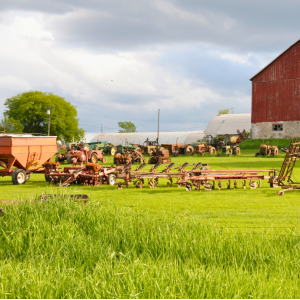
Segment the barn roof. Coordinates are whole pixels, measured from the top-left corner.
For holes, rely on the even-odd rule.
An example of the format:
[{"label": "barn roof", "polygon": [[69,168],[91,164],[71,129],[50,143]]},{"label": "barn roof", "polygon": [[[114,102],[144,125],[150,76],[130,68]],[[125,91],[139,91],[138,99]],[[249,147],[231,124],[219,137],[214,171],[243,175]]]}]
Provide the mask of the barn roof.
[{"label": "barn roof", "polygon": [[252,81],[254,77],[255,77],[263,71],[275,61],[286,52],[296,44],[300,41],[300,39],[298,40],[291,45],[279,55],[268,64],[262,69],[258,72],[252,77],[251,76],[250,81]]}]

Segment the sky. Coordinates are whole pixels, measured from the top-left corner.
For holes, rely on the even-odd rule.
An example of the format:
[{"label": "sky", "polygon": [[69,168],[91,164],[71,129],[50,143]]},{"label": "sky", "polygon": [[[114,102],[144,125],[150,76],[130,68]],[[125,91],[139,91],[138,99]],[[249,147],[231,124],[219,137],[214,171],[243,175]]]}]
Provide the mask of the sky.
[{"label": "sky", "polygon": [[249,79],[292,44],[300,38],[299,30],[300,24],[300,1],[296,0],[250,0],[126,0],[59,0],[0,0],[0,118],[5,110],[4,101],[8,98],[29,90],[50,92],[63,97],[77,107],[80,127],[84,129],[89,139],[101,131],[101,123],[104,132],[118,132],[118,121],[132,121],[136,126],[138,132],[152,132],[157,130],[157,115],[160,108],[160,131],[204,130],[211,118],[218,114],[218,110],[229,108],[232,113],[251,113],[251,83]]}]

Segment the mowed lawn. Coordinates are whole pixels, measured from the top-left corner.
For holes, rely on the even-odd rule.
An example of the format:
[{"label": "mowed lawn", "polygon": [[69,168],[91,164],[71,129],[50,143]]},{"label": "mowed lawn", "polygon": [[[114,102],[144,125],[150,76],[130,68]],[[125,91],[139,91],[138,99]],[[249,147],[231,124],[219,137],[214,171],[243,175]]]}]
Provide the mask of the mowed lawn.
[{"label": "mowed lawn", "polygon": [[[238,183],[238,189],[228,189],[225,181],[221,190],[186,192],[185,188],[167,187],[167,181],[161,180],[157,189],[137,189],[132,185],[127,189],[119,190],[112,186],[91,187],[74,185],[68,188],[56,187],[47,183],[42,175],[33,175],[25,185],[13,186],[10,177],[0,178],[0,200],[34,199],[45,193],[62,194],[87,194],[91,199],[86,206],[72,201],[59,199],[41,203],[25,201],[19,205],[0,205],[4,212],[0,218],[0,298],[300,298],[299,279],[300,235],[298,223],[300,214],[299,190],[288,192],[282,197],[275,194],[278,189],[270,188],[266,180],[260,189],[250,189],[247,181],[247,189],[242,189],[242,182]],[[208,164],[212,169],[280,169],[284,156],[272,157],[254,157],[254,151],[244,151],[240,157],[182,156],[171,160],[177,164],[203,162]],[[294,174],[298,181],[300,168],[296,166]],[[112,164],[112,157],[108,157],[107,167]],[[149,165],[143,170],[150,170]]]}]

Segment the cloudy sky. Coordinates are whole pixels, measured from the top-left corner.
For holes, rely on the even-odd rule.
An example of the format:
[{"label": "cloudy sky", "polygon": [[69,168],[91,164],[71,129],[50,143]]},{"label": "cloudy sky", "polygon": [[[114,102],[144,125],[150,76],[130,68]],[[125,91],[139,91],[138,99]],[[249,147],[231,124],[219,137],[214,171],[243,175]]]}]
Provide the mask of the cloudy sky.
[{"label": "cloudy sky", "polygon": [[5,99],[28,90],[52,92],[63,97],[77,107],[81,126],[91,136],[99,132],[103,123],[103,132],[118,132],[118,121],[130,121],[135,123],[139,132],[157,131],[157,110],[161,109],[161,131],[198,130],[205,129],[208,122],[220,109],[233,108],[235,113],[251,112],[251,77],[294,42],[300,38],[299,0],[250,0],[107,0],[0,0],[0,118],[5,108],[3,104]]}]

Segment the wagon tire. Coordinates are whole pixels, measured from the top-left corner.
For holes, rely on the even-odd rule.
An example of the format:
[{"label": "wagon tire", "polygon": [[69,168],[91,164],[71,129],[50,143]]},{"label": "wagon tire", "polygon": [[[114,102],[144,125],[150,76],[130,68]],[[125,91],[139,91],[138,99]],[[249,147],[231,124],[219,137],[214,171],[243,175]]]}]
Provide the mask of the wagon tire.
[{"label": "wagon tire", "polygon": [[116,176],[113,174],[109,174],[107,178],[107,184],[110,185],[115,185],[116,181]]},{"label": "wagon tire", "polygon": [[60,162],[59,157],[59,155],[57,155],[55,159],[55,162]]},{"label": "wagon tire", "polygon": [[278,149],[277,147],[274,151],[274,156],[277,156],[278,154]]},{"label": "wagon tire", "polygon": [[67,162],[68,164],[72,164],[71,158],[72,160],[72,155],[68,155],[67,158]]},{"label": "wagon tire", "polygon": [[102,158],[101,162],[104,163],[108,162],[107,161],[107,159],[106,158]]},{"label": "wagon tire", "polygon": [[26,172],[22,169],[17,169],[17,170],[13,172],[12,177],[12,181],[14,185],[16,185],[25,184],[26,180]]},{"label": "wagon tire", "polygon": [[255,157],[259,156],[259,152],[257,152],[256,154],[255,152]]}]

